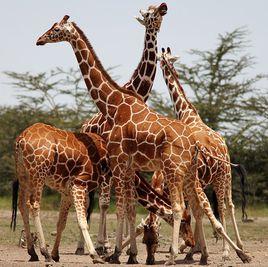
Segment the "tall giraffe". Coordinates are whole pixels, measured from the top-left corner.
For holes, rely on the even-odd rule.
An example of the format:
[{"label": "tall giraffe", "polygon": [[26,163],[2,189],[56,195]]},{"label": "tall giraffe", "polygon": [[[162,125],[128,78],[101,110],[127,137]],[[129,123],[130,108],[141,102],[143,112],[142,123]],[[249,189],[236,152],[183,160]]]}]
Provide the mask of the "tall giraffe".
[{"label": "tall giraffe", "polygon": [[[153,84],[156,72],[157,64],[157,35],[160,29],[162,23],[163,17],[167,12],[167,6],[164,2],[158,6],[149,6],[146,11],[140,11],[142,18],[137,17],[138,22],[142,24],[146,28],[145,32],[143,53],[140,61],[132,76],[128,82],[121,87],[124,89],[134,93],[141,99],[145,102],[148,98],[150,94]],[[81,130],[83,132],[92,132],[96,133],[100,135],[104,138],[107,138],[111,127],[107,122],[105,118],[101,112],[99,113],[83,123]]]},{"label": "tall giraffe", "polygon": [[[111,263],[120,263],[119,259],[122,249],[122,241],[124,214],[126,210],[130,226],[130,255],[127,263],[137,263],[137,249],[135,235],[135,171],[151,171],[162,170],[169,189],[174,222],[170,255],[167,264],[175,264],[175,258],[178,252],[177,246],[182,215],[184,208],[183,192],[187,195],[198,226],[202,220],[202,212],[206,214],[216,230],[232,247],[243,262],[247,262],[251,259],[227,236],[221,223],[216,220],[206,196],[203,191],[196,172],[198,151],[197,144],[189,128],[184,123],[161,116],[150,110],[137,96],[130,95],[128,91],[121,88],[115,83],[105,71],[88,40],[75,23],[68,21],[69,16],[65,16],[62,20],[54,25],[38,39],[37,45],[66,41],[70,43],[75,53],[89,93],[100,111],[112,128],[107,143],[110,165],[115,185],[117,214],[118,221],[115,250],[113,254],[108,258]],[[200,229],[199,234],[201,250],[206,250],[203,233]]]},{"label": "tall giraffe", "polygon": [[[16,183],[17,187],[13,194],[13,213],[11,227],[16,225],[16,196],[19,190],[19,202],[18,204],[23,220],[27,243],[28,254],[31,256],[29,261],[39,261],[38,257],[35,251],[30,229],[29,220],[29,212],[31,212],[40,244],[40,250],[46,261],[59,261],[59,247],[62,233],[65,227],[70,206],[74,202],[78,223],[91,257],[94,263],[104,263],[95,250],[89,234],[86,218],[86,214],[88,198],[88,192],[100,187],[102,200],[100,202],[105,206],[109,205],[110,199],[110,171],[108,163],[108,156],[104,140],[97,135],[92,133],[74,133],[58,129],[52,126],[41,123],[36,123],[23,131],[17,138],[15,144],[15,156],[17,179]],[[57,191],[61,194],[61,199],[59,216],[57,224],[57,234],[53,249],[51,254],[48,252],[40,219],[40,204],[44,184]]]},{"label": "tall giraffe", "polygon": [[[125,89],[136,94],[145,102],[148,98],[153,85],[154,78],[155,78],[157,63],[157,35],[160,30],[163,18],[163,17],[167,12],[167,6],[164,2],[158,6],[149,6],[146,11],[140,11],[141,17],[137,17],[138,22],[142,24],[145,28],[144,46],[142,56],[140,61],[131,78],[123,87]],[[98,113],[90,119],[84,122],[81,128],[81,132],[92,132],[96,133],[100,135],[106,139],[110,131],[111,127],[107,122],[102,113]],[[110,246],[108,239],[105,233],[105,240],[103,245],[98,238],[97,242],[97,251],[107,250]],[[81,237],[75,254],[83,254],[84,249],[83,248],[84,245],[82,235]],[[104,216],[105,215],[101,214],[101,221],[105,221]],[[107,229],[104,225],[102,229]],[[94,195],[94,192],[90,193]]]},{"label": "tall giraffe", "polygon": [[[206,155],[199,157],[198,171],[201,178],[200,180],[203,188],[212,183],[212,185],[217,197],[220,218],[226,232],[225,209],[225,198],[226,196],[227,206],[230,213],[236,237],[237,246],[242,249],[243,245],[239,233],[234,214],[235,214],[234,207],[232,200],[232,181],[230,164],[228,163],[230,160],[228,149],[224,140],[220,135],[205,124],[200,117],[195,107],[188,99],[178,79],[178,74],[173,64],[178,58],[171,55],[170,47],[168,48],[166,53],[163,48],[160,64],[165,81],[167,85],[174,107],[175,112],[177,119],[187,124],[195,135],[195,139],[199,141],[209,154],[213,155],[226,161],[220,161],[216,158],[210,157],[208,159]],[[223,239],[223,259],[227,259],[229,255],[229,246]],[[190,251],[187,257],[190,259],[195,249]],[[152,180],[162,179],[162,176],[154,176]],[[240,168],[239,164],[234,166]]]}]

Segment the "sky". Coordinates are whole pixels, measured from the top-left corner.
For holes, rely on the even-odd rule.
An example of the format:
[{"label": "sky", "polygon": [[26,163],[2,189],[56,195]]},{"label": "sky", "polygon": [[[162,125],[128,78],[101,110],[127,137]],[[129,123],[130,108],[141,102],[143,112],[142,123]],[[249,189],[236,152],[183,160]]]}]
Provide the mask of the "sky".
[{"label": "sky", "polygon": [[[16,96],[17,89],[13,88],[7,84],[9,81],[2,71],[30,72],[35,73],[48,71],[58,66],[67,69],[71,67],[77,68],[77,61],[70,46],[66,43],[50,44],[40,47],[35,45],[37,38],[51,27],[53,23],[57,22],[66,14],[70,15],[70,21],[75,21],[87,36],[104,66],[109,67],[119,65],[112,73],[121,77],[117,83],[122,84],[126,83],[140,60],[142,53],[145,28],[134,19],[140,9],[145,9],[152,4],[160,4],[160,1],[137,0],[133,1],[119,0],[112,1],[104,0],[78,0],[74,1],[52,0],[41,1],[35,0],[16,1],[12,0],[1,1],[0,20],[1,39],[0,46],[0,105],[13,105],[17,103]],[[252,44],[247,51],[256,58],[256,66],[248,71],[249,76],[259,73],[267,73],[268,54],[267,50],[268,44],[268,1],[264,0],[253,1],[249,0],[227,0],[223,1],[207,0],[200,1],[196,0],[167,0],[168,10],[167,15],[164,17],[160,33],[158,35],[158,48],[171,46],[173,53],[179,55],[182,63],[190,63],[192,58],[187,52],[191,49],[207,50],[216,47],[218,34],[232,31],[236,28],[246,25],[250,33],[248,37]],[[154,88],[163,93],[168,93],[162,78],[162,73],[158,67]]]}]

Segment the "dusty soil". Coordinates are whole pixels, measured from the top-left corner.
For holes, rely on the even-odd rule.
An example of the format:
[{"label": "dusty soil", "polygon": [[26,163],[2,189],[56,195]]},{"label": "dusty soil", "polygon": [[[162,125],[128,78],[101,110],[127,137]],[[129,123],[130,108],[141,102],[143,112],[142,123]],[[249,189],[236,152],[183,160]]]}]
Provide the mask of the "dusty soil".
[{"label": "dusty soil", "polygon": [[[216,244],[212,234],[210,224],[204,219],[204,223],[208,246],[209,256],[209,266],[245,266],[268,266],[268,217],[257,217],[253,223],[243,224],[238,220],[239,229],[244,243],[245,249],[252,258],[251,264],[243,264],[232,249],[230,253],[230,260],[223,262],[221,256],[222,243],[220,239]],[[30,263],[28,261],[29,257],[26,249],[18,247],[18,238],[22,224],[20,216],[18,218],[17,232],[11,233],[9,229],[10,215],[10,211],[2,211],[0,213],[0,266],[49,266],[44,262],[44,258],[40,254],[38,247],[36,250],[39,256],[40,262]],[[64,232],[60,249],[60,263],[53,263],[53,266],[95,266],[88,255],[78,256],[74,254],[76,247],[76,243],[78,231],[74,213],[70,213],[66,228]],[[156,266],[163,266],[168,254],[168,250],[170,242],[171,232],[171,228],[163,223],[160,235],[160,245],[156,257]],[[55,230],[55,226],[58,212],[44,211],[41,216],[43,220],[46,239],[51,251],[54,239],[50,233]],[[114,244],[115,238],[116,218],[113,213],[108,216],[108,231],[111,244]],[[138,260],[140,264],[134,266],[144,266],[146,259],[146,250],[141,241],[141,236],[137,238],[138,249]],[[183,260],[186,254],[179,254],[176,262],[178,266],[195,266],[199,265],[199,261],[200,255],[196,254],[193,262],[186,264]],[[96,235],[98,223],[98,214],[94,214],[92,219],[91,234],[93,240],[96,240]],[[128,257],[124,251],[121,257],[122,266],[127,266],[126,264]],[[139,215],[138,220],[145,215]],[[232,232],[230,231],[231,238],[233,238]],[[103,266],[109,266],[108,263]]]},{"label": "dusty soil", "polygon": [[[209,259],[209,266],[245,266],[243,267],[251,266],[268,266],[268,241],[246,241],[244,242],[246,249],[252,257],[252,262],[249,264],[242,264],[238,257],[236,255],[234,251],[231,251],[230,256],[230,260],[223,262],[221,259],[221,244],[220,240],[216,245],[213,239],[208,239]],[[0,245],[0,266],[48,266],[40,255],[40,262],[36,263],[30,263],[26,261],[29,259],[26,249],[19,248],[19,247],[10,245],[6,246]],[[97,266],[92,264],[90,257],[88,255],[78,256],[74,254],[75,248],[75,244],[73,245],[66,245],[61,248],[60,261],[59,263],[54,263],[53,266]],[[166,255],[168,255],[168,245],[161,245],[156,255],[156,266],[163,266],[166,259]],[[195,255],[194,262],[186,264],[183,260],[186,254],[179,254],[176,261],[178,266],[195,266],[199,265],[199,259],[200,255]],[[138,244],[139,249],[138,260],[140,264],[135,266],[144,266],[146,258],[146,253],[144,245],[142,245],[139,239]],[[128,257],[124,252],[121,257],[122,266],[130,266],[125,264]],[[109,264],[105,264],[104,266],[109,266]]]}]

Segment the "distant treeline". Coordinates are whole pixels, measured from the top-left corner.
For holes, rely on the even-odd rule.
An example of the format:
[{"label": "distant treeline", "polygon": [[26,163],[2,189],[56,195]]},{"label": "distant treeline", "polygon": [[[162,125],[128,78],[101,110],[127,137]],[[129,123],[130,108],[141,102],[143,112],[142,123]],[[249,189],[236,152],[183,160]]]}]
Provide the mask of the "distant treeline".
[{"label": "distant treeline", "polygon": [[[267,84],[267,76],[262,74],[251,77],[246,76],[254,67],[254,58],[247,53],[247,32],[243,29],[237,29],[232,32],[219,36],[218,44],[214,50],[208,51],[190,50],[194,62],[190,65],[177,63],[179,78],[189,98],[196,107],[203,120],[211,127],[223,135],[228,145],[232,162],[243,164],[247,170],[248,176],[246,183],[246,191],[252,204],[259,202],[268,202],[268,99],[267,88],[259,88],[260,84]],[[47,73],[32,74],[28,73],[4,72],[10,79],[10,83],[17,88],[19,104],[15,106],[0,106],[0,195],[11,195],[11,181],[15,178],[14,167],[13,148],[15,137],[27,127],[36,122],[42,122],[54,125],[60,128],[75,131],[79,131],[83,121],[94,115],[97,110],[86,90],[79,70],[70,69],[66,70],[58,68]],[[168,98],[153,91],[148,104],[158,112],[170,117],[174,117],[172,103]],[[240,199],[240,182],[238,177],[234,176],[233,181],[233,194],[235,202]],[[173,54],[177,50],[173,48]],[[53,193],[48,190],[47,194]]]}]

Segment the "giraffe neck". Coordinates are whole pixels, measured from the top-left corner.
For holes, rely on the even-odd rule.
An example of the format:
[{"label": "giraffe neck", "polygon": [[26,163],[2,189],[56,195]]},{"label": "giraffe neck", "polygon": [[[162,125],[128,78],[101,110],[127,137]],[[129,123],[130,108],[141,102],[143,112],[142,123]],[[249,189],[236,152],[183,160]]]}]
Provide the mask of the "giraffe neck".
[{"label": "giraffe neck", "polygon": [[180,83],[179,82],[178,75],[174,67],[169,65],[168,67],[166,63],[163,69],[163,75],[169,91],[173,104],[173,105],[177,119],[187,123],[199,122],[202,121],[196,109],[193,105],[188,99]]},{"label": "giraffe neck", "polygon": [[123,95],[118,90],[122,89],[112,79],[102,65],[95,53],[90,43],[82,31],[74,23],[74,27],[76,31],[75,38],[69,41],[74,51],[86,85],[89,93],[97,106],[108,122],[113,123],[114,112],[115,113],[118,106],[123,100]]},{"label": "giraffe neck", "polygon": [[143,206],[149,211],[159,216],[163,219],[169,224],[172,225],[173,223],[173,218],[170,200],[161,195],[153,189],[147,181],[138,173],[136,173],[135,178],[135,186],[137,193],[137,199],[139,203]]},{"label": "giraffe neck", "polygon": [[157,30],[150,30],[146,29],[144,43],[144,47],[142,57],[129,82],[125,84],[125,88],[132,91],[141,96],[142,99],[145,103],[148,98],[153,85],[154,80],[156,71],[157,63]]}]

